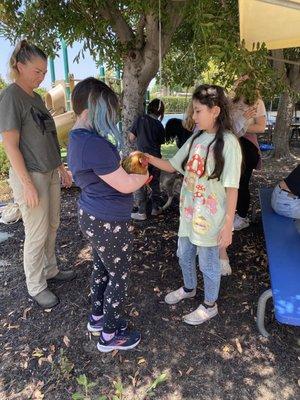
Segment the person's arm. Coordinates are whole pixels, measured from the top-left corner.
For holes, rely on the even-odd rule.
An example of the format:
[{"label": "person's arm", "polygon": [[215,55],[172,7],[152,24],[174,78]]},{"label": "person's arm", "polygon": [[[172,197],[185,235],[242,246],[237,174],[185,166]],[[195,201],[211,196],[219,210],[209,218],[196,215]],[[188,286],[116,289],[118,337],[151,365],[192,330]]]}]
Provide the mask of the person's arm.
[{"label": "person's arm", "polygon": [[16,130],[2,132],[3,146],[7,156],[13,169],[17,175],[23,187],[23,193],[25,201],[28,206],[32,208],[37,206],[39,202],[38,193],[33,183],[25,165],[25,162],[22,153],[20,152],[19,145],[20,133]]},{"label": "person's arm", "polygon": [[237,188],[228,187],[224,190],[226,190],[226,208],[225,223],[221,230],[220,231],[218,237],[218,243],[220,248],[223,249],[229,246],[232,242],[232,231],[233,223],[236,207],[237,202],[238,190]]},{"label": "person's arm", "polygon": [[129,174],[120,166],[117,170],[111,173],[103,175],[98,175],[102,180],[115,189],[120,192],[126,194],[132,193],[137,190],[145,184],[149,177],[149,173],[144,175],[134,174]]},{"label": "person's arm", "polygon": [[255,121],[254,123],[249,125],[247,128],[247,133],[264,133],[266,128],[266,117],[264,116],[259,116],[261,117],[257,117],[254,119]]},{"label": "person's arm", "polygon": [[240,138],[241,137],[245,135],[251,122],[256,115],[257,109],[256,111],[256,107],[252,106],[247,108],[247,109],[243,114],[238,117],[237,116],[233,117],[233,125],[236,136]]},{"label": "person's arm", "polygon": [[72,186],[72,176],[71,172],[67,171],[67,170],[64,165],[65,164],[61,164],[58,168],[58,170],[60,175],[62,186],[66,187],[68,188]]},{"label": "person's arm", "polygon": [[146,153],[146,155],[148,158],[149,165],[150,164],[154,166],[161,170],[172,173],[175,172],[176,172],[176,170],[171,164],[168,160],[162,159]]}]

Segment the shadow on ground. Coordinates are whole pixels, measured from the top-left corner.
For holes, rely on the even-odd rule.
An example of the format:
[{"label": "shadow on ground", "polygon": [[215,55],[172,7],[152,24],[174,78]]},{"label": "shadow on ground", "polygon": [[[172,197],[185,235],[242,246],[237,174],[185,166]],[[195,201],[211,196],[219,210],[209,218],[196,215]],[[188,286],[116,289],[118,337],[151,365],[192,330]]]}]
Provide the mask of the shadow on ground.
[{"label": "shadow on ground", "polygon": [[[202,326],[194,327],[182,324],[181,316],[196,307],[202,298],[202,281],[200,277],[196,298],[175,306],[168,307],[163,301],[164,295],[181,284],[181,276],[176,257],[176,245],[178,221],[177,202],[162,216],[135,225],[135,245],[128,302],[125,309],[132,326],[142,332],[142,342],[134,351],[100,354],[95,347],[97,338],[91,337],[86,333],[86,323],[89,310],[89,280],[92,267],[90,249],[77,228],[76,211],[76,189],[63,192],[62,216],[57,249],[61,268],[74,268],[78,274],[77,281],[53,287],[62,302],[50,312],[42,311],[27,297],[22,266],[22,245],[24,238],[22,223],[0,229],[14,235],[1,244],[1,261],[0,267],[1,281],[1,358],[0,399],[71,399],[75,392],[84,394],[83,386],[78,384],[76,378],[83,374],[96,385],[88,390],[89,395],[81,399],[101,399],[100,394],[108,398],[136,400],[151,398],[165,400],[221,400],[225,399],[278,400],[295,400],[299,391],[297,368],[299,354],[296,340],[300,337],[298,328],[280,325],[270,317],[267,325],[273,335],[268,339],[260,337],[254,324],[258,297],[269,285],[269,280],[262,228],[258,209],[258,221],[245,230],[235,233],[230,252],[233,275],[222,279],[219,303],[219,316]],[[268,161],[267,171],[256,174],[252,190],[255,194],[257,186],[272,186],[285,171],[280,163]],[[163,381],[150,391],[150,387],[157,377]],[[292,165],[286,165],[286,172]],[[119,380],[123,385],[113,383]]]}]

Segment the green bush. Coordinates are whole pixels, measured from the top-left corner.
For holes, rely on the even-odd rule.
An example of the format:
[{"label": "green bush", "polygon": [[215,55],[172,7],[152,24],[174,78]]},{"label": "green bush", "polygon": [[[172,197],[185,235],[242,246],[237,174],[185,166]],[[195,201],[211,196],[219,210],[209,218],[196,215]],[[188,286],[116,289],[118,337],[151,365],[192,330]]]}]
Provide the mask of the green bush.
[{"label": "green bush", "polygon": [[2,144],[0,142],[0,180],[7,179],[8,177],[9,166],[9,162],[3,148]]},{"label": "green bush", "polygon": [[[190,100],[190,96],[165,96],[160,98],[163,102],[165,106],[165,114],[173,113],[177,113],[184,114]],[[152,100],[152,99],[153,98],[149,99]]]}]

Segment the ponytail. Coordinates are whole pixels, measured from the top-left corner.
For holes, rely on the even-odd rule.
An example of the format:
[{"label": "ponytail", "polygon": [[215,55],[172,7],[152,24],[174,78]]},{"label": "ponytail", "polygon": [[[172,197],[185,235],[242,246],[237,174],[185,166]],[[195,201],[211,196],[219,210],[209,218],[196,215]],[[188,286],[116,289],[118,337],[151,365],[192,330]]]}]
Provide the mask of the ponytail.
[{"label": "ponytail", "polygon": [[24,65],[34,57],[38,57],[43,59],[43,60],[47,61],[47,57],[45,53],[41,49],[34,45],[30,45],[25,39],[18,42],[11,56],[9,61],[10,77],[13,82],[19,77],[19,72],[17,67],[17,63],[20,62]]}]

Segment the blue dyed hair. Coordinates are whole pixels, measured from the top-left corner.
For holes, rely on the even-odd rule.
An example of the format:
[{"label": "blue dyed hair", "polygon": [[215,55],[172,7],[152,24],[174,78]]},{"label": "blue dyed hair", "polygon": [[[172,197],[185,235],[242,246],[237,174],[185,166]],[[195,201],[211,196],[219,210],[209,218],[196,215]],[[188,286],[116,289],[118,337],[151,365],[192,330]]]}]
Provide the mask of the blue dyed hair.
[{"label": "blue dyed hair", "polygon": [[116,146],[120,149],[123,145],[122,136],[116,125],[117,120],[118,104],[118,99],[115,93],[110,89],[108,91],[104,89],[100,92],[94,89],[90,94],[88,100],[89,118],[95,131],[100,135],[108,139],[111,135],[115,141]]},{"label": "blue dyed hair", "polygon": [[123,145],[122,135],[116,125],[119,106],[118,98],[114,91],[103,82],[93,77],[80,81],[75,87],[72,93],[72,98],[73,108],[76,114],[80,115],[84,109],[89,109],[89,119],[93,128],[97,134],[109,140],[111,137],[119,150]]}]

